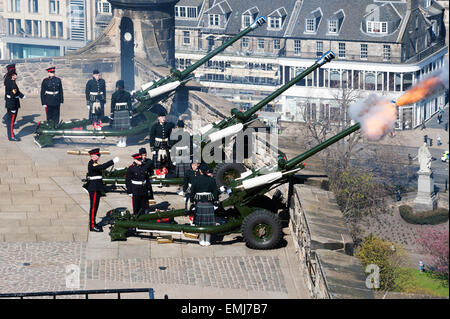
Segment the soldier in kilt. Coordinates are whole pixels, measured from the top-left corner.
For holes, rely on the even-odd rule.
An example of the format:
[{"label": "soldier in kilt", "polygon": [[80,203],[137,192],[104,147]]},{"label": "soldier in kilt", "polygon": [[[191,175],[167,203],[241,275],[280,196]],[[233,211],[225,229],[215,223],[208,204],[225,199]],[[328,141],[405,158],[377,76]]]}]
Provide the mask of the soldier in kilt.
[{"label": "soldier in kilt", "polygon": [[190,200],[191,190],[192,184],[195,178],[199,176],[200,176],[199,165],[201,164],[197,163],[193,163],[189,165],[191,165],[191,169],[189,169],[186,173],[184,177],[183,188],[183,192],[185,196],[185,207],[186,215],[188,215],[190,211],[190,207],[192,203]]},{"label": "soldier in kilt", "polygon": [[[190,196],[191,202],[195,202],[195,209],[194,224],[198,226],[210,226],[216,224],[214,210],[214,203],[218,201],[219,198],[219,194],[216,183],[207,164],[201,164],[199,168],[201,175],[194,179],[191,188],[191,194]],[[202,246],[209,246],[211,234],[202,233],[199,237],[199,244]]]},{"label": "soldier in kilt", "polygon": [[187,171],[190,170],[191,161],[192,143],[190,134],[184,130],[184,121],[178,120],[176,128],[172,132],[171,136],[177,139],[171,139],[171,145],[173,145],[171,151],[172,152],[173,164],[175,165],[175,169],[176,177],[184,177]]},{"label": "soldier in kilt", "polygon": [[[130,129],[131,125],[130,119],[131,115],[131,94],[124,89],[124,80],[120,80],[116,82],[116,90],[113,94],[111,98],[111,112],[112,128],[116,130],[126,130]],[[117,145],[119,147],[126,147],[126,136],[121,136]]]},{"label": "soldier in kilt", "polygon": [[158,119],[156,123],[151,127],[150,132],[150,145],[153,151],[154,157],[155,168],[160,169],[166,168],[168,170],[171,168],[172,164],[170,156],[170,151],[171,147],[170,138],[172,131],[176,124],[166,121],[166,116],[167,112],[161,109],[158,113]]}]

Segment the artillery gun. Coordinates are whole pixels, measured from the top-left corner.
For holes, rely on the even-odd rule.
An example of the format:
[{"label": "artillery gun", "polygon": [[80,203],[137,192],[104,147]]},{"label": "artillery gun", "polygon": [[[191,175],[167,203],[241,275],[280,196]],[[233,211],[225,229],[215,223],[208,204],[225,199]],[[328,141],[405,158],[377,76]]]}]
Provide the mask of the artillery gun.
[{"label": "artillery gun", "polygon": [[273,249],[278,245],[282,237],[282,230],[279,211],[286,207],[282,200],[282,194],[278,192],[270,199],[266,194],[288,181],[305,166],[303,162],[310,157],[360,129],[361,125],[357,123],[327,140],[290,160],[283,157],[278,158],[278,162],[273,165],[246,172],[231,182],[229,186],[221,188],[223,198],[219,201],[216,215],[222,222],[212,226],[197,226],[188,224],[160,223],[159,220],[167,219],[172,220],[176,217],[185,216],[185,209],[174,209],[162,212],[155,212],[141,211],[134,216],[125,208],[117,208],[108,212],[109,220],[111,226],[109,234],[112,241],[127,239],[127,230],[132,229],[139,231],[159,233],[190,234],[208,233],[220,236],[232,233],[242,233],[247,246],[254,249]]},{"label": "artillery gun", "polygon": [[[35,142],[41,147],[53,146],[53,138],[57,136],[72,138],[91,138],[95,139],[99,138],[125,136],[130,136],[143,133],[149,130],[149,129],[156,119],[157,115],[152,110],[153,106],[157,103],[166,99],[175,93],[176,89],[185,84],[193,78],[195,70],[234,43],[266,22],[265,16],[260,16],[249,26],[223,44],[212,51],[195,63],[182,71],[171,69],[171,74],[157,81],[150,82],[143,85],[139,91],[133,93],[134,102],[134,109],[145,116],[146,120],[134,128],[125,131],[115,130],[104,130],[98,131],[85,129],[91,122],[85,119],[68,122],[55,123],[51,121],[39,122],[35,130]],[[74,128],[82,128],[76,130]]]},{"label": "artillery gun", "polygon": [[[331,61],[335,56],[332,51],[328,51],[308,68],[296,76],[284,85],[279,88],[248,110],[244,112],[234,109],[231,110],[231,116],[220,121],[208,125],[201,128],[199,134],[192,136],[194,148],[200,146],[200,150],[203,150],[205,146],[211,143],[221,143],[223,139],[231,140],[232,138],[245,131],[248,126],[259,117],[256,113],[283,93],[318,68]],[[227,185],[226,180],[238,176],[246,170],[245,165],[237,163],[232,163],[210,164],[214,170],[214,174],[218,186]],[[125,186],[125,181],[126,169],[105,171],[103,175],[103,183],[110,186]],[[152,179],[152,184],[163,185],[174,185],[183,183],[183,179],[178,176],[166,177],[162,178],[156,178]],[[194,156],[195,150],[190,150],[191,159]]]}]

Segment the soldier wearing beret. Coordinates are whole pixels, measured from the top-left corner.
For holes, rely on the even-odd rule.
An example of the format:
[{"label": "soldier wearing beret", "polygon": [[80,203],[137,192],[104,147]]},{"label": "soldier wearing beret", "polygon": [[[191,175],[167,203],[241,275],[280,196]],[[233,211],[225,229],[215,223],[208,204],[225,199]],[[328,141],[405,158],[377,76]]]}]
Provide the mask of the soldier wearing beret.
[{"label": "soldier wearing beret", "polygon": [[16,120],[18,115],[18,111],[20,107],[20,100],[26,97],[19,89],[16,82],[17,76],[15,64],[11,64],[7,66],[7,72],[4,76],[5,94],[5,106],[7,111],[4,117],[4,123],[6,121],[8,141],[20,141],[20,138],[15,136],[13,129]]},{"label": "soldier wearing beret", "polygon": [[89,151],[90,156],[91,158],[88,164],[88,183],[82,186],[87,189],[89,193],[90,198],[89,221],[89,227],[90,231],[99,232],[103,232],[102,227],[95,223],[98,208],[100,200],[100,198],[105,191],[105,188],[102,179],[102,171],[120,161],[118,156],[113,159],[103,164],[99,164],[98,161],[100,157],[100,148],[96,148]]},{"label": "soldier wearing beret", "polygon": [[[191,188],[190,200],[193,204],[195,201],[195,209],[194,224],[198,226],[206,226],[215,225],[214,203],[218,201],[219,197],[219,192],[215,181],[207,164],[202,163],[199,167],[200,172],[200,176],[194,178]],[[201,233],[199,237],[199,244],[203,246],[209,246],[211,234]]]},{"label": "soldier wearing beret", "polygon": [[58,124],[60,120],[60,105],[64,103],[63,86],[60,78],[55,76],[56,67],[50,67],[46,69],[48,73],[48,77],[43,80],[41,86],[41,90],[40,94],[41,98],[41,103],[45,109],[46,113],[47,121],[53,120],[54,124]]},{"label": "soldier wearing beret", "polygon": [[149,193],[152,193],[152,187],[150,182],[150,178],[148,173],[147,168],[143,163],[142,155],[140,153],[132,154],[134,161],[132,165],[127,169],[126,178],[126,186],[128,195],[132,197],[133,214],[136,214],[143,210],[149,209]]},{"label": "soldier wearing beret", "polygon": [[86,103],[89,110],[89,120],[91,120],[94,128],[94,130],[101,130],[102,126],[102,120],[104,116],[104,106],[106,102],[106,85],[105,80],[101,78],[101,73],[97,70],[93,70],[93,76],[86,84],[85,93],[86,99]]},{"label": "soldier wearing beret", "polygon": [[172,123],[166,121],[166,111],[161,109],[158,113],[158,119],[156,123],[151,127],[150,132],[150,145],[154,152],[155,167],[159,168],[164,167],[168,169],[171,167],[170,150],[171,145],[170,142],[170,137],[175,125]]}]

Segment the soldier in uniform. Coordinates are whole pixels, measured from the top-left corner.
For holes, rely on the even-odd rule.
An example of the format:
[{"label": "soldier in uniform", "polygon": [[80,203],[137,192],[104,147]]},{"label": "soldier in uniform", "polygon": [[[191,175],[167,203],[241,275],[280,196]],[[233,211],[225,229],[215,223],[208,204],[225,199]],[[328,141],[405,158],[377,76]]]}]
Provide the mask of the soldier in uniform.
[{"label": "soldier in uniform", "polygon": [[[183,183],[183,188],[182,188],[185,198],[185,207],[186,214],[187,216],[190,212],[190,207],[192,203],[190,200],[191,190],[192,184],[195,178],[199,176],[200,176],[199,165],[201,164],[197,163],[194,163],[190,164],[191,168],[185,173]],[[192,223],[192,216],[190,216],[190,219]]]},{"label": "soldier in uniform", "polygon": [[[124,80],[120,80],[116,82],[116,90],[113,94],[111,98],[111,112],[112,128],[118,130],[128,130],[131,126],[130,120],[131,112],[131,94],[124,89]],[[127,137],[123,136],[119,138],[118,147],[126,147],[126,143]]]},{"label": "soldier in uniform", "polygon": [[[10,73],[15,72],[16,72],[16,65],[14,64],[10,64],[6,66],[7,71],[3,77],[5,86],[6,86],[6,82],[5,84],[6,78]],[[2,123],[6,128],[7,124],[6,119],[8,115],[7,110],[2,118]],[[6,105],[5,103],[5,107],[6,109]]]},{"label": "soldier in uniform", "polygon": [[105,191],[105,188],[102,179],[102,171],[120,161],[118,156],[113,159],[103,164],[99,164],[98,161],[100,157],[100,151],[98,147],[89,151],[91,159],[88,164],[88,180],[87,184],[83,185],[89,192],[90,200],[90,208],[89,212],[90,216],[89,223],[89,227],[90,231],[99,232],[103,232],[102,227],[95,223],[98,208],[101,197]]},{"label": "soldier in uniform", "polygon": [[128,195],[132,197],[133,214],[139,213],[143,209],[149,209],[149,193],[152,193],[152,187],[150,181],[149,175],[147,170],[147,166],[143,165],[142,155],[139,152],[131,156],[135,159],[133,163],[127,170],[126,177],[126,186]]},{"label": "soldier in uniform", "polygon": [[[213,178],[208,165],[202,163],[199,168],[201,175],[195,178],[192,183],[191,190],[190,199],[193,204],[195,201],[195,209],[194,224],[198,226],[206,226],[215,225],[214,203],[218,201],[219,197],[219,192],[214,178]],[[203,246],[209,246],[211,234],[201,233],[199,237],[199,244]]]},{"label": "soldier in uniform", "polygon": [[[140,152],[142,158],[142,162],[146,169],[150,178],[154,175],[154,162],[147,157],[147,152],[145,148],[140,148],[139,150],[139,154]],[[154,198],[152,187],[150,187],[149,198],[149,199],[153,200]]]},{"label": "soldier in uniform", "polygon": [[100,72],[97,70],[93,70],[93,77],[87,82],[85,90],[86,100],[87,106],[89,110],[89,120],[91,120],[94,128],[94,130],[101,130],[102,126],[102,120],[104,116],[104,106],[106,102],[106,85],[105,80],[101,78]]},{"label": "soldier in uniform", "polygon": [[20,108],[20,98],[25,98],[24,94],[20,92],[16,82],[17,76],[15,65],[9,65],[8,72],[4,75],[5,95],[5,105],[7,112],[5,116],[5,120],[7,128],[7,135],[9,141],[20,141],[20,138],[15,136],[13,130],[15,121],[16,121],[18,113],[18,109]]},{"label": "soldier in uniform", "polygon": [[156,123],[151,127],[150,132],[150,145],[153,150],[155,166],[157,168],[165,168],[169,169],[171,167],[170,150],[170,137],[175,125],[172,123],[166,121],[166,110],[160,110],[158,114],[158,119]]},{"label": "soldier in uniform", "polygon": [[41,103],[45,109],[46,113],[47,121],[52,120],[56,124],[58,124],[60,120],[60,105],[64,103],[63,88],[62,84],[61,79],[55,76],[55,67],[51,67],[46,69],[48,73],[48,77],[43,80],[41,87]]},{"label": "soldier in uniform", "polygon": [[174,164],[176,169],[175,172],[177,177],[184,177],[185,173],[190,169],[191,162],[192,142],[191,136],[188,132],[184,130],[184,120],[179,120],[176,127],[171,134],[173,138],[177,138],[172,140],[171,139],[172,150],[173,166]]}]

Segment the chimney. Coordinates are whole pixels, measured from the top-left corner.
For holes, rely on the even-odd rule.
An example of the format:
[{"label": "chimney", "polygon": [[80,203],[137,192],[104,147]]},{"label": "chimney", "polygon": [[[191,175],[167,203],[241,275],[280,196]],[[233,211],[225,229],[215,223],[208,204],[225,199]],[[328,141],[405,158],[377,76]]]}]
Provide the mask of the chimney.
[{"label": "chimney", "polygon": [[419,1],[417,0],[407,0],[407,10],[410,12],[416,10],[419,6]]}]

